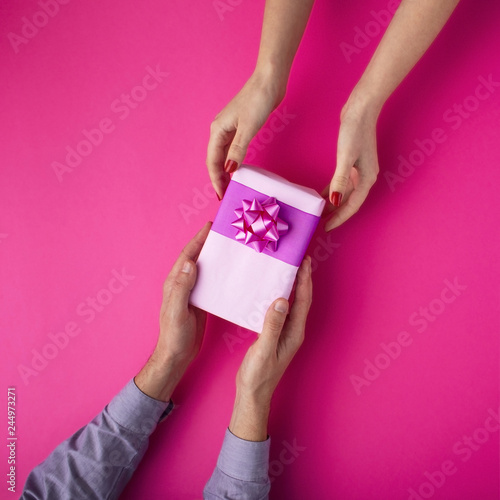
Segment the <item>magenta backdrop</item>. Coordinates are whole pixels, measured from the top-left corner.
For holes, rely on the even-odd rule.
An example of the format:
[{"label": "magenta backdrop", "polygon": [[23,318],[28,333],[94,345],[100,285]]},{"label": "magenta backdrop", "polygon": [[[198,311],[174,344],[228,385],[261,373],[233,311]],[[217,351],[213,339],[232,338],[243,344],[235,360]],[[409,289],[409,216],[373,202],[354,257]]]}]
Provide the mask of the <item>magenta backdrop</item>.
[{"label": "magenta backdrop", "polygon": [[[183,245],[217,210],[218,203],[210,188],[205,161],[210,122],[249,77],[257,53],[264,2],[232,1],[65,2],[24,0],[0,5],[2,78],[0,211],[2,388],[17,388],[17,491],[21,490],[29,471],[59,443],[93,418],[142,366],[156,342],[163,281]],[[499,347],[499,216],[500,16],[500,2],[463,0],[432,48],[387,103],[378,125],[380,176],[359,214],[329,235],[318,229],[308,250],[313,259],[315,295],[304,344],[275,394],[270,422],[272,499],[497,499],[499,494],[498,369]],[[250,148],[246,160],[321,191],[334,170],[340,109],[376,47],[389,0],[347,2],[318,0],[294,65],[286,99]],[[201,498],[203,486],[213,470],[232,407],[235,373],[253,336],[217,318],[210,318],[202,351],[175,393],[176,411],[155,433],[148,452],[122,498]],[[7,453],[4,447],[1,471],[7,472]],[[0,435],[7,437],[6,414]],[[97,296],[96,310],[86,303]],[[0,497],[11,498],[3,484]],[[121,286],[111,279],[121,273]]]}]

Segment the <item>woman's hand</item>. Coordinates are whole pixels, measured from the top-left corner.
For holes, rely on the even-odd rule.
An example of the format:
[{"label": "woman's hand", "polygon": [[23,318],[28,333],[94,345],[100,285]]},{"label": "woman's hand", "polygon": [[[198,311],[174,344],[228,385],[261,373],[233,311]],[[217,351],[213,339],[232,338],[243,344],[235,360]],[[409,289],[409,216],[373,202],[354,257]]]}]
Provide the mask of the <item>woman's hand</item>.
[{"label": "woman's hand", "polygon": [[292,64],[315,0],[266,0],[259,52],[255,71],[242,89],[216,117],[211,126],[206,163],[213,186],[220,200],[224,194],[230,179],[230,173],[234,172],[243,161],[250,142],[264,124],[271,113],[283,100]]},{"label": "woman's hand", "polygon": [[215,118],[211,125],[206,164],[208,169],[212,184],[219,198],[223,197],[230,179],[230,174],[234,172],[243,161],[250,142],[264,124],[273,110],[277,107],[284,97],[286,85],[282,77],[276,75],[271,71],[256,71],[250,78],[239,92]]},{"label": "woman's hand", "polygon": [[460,0],[421,0],[417,2],[410,0],[402,0],[397,10],[368,65],[344,107],[341,114],[341,124],[338,141],[336,172],[331,182],[328,192],[331,203],[324,212],[331,214],[325,226],[327,231],[339,226],[359,210],[375,180],[379,171],[376,146],[376,122],[381,109],[388,98],[428,48],[442,28]]},{"label": "woman's hand", "polygon": [[325,228],[326,232],[339,226],[358,211],[376,180],[379,169],[377,153],[376,126],[378,115],[378,109],[362,101],[353,93],[341,112],[341,122],[338,139],[337,150],[337,166],[330,185],[326,187],[322,194],[329,199],[330,203],[325,209],[324,214],[329,215]]}]

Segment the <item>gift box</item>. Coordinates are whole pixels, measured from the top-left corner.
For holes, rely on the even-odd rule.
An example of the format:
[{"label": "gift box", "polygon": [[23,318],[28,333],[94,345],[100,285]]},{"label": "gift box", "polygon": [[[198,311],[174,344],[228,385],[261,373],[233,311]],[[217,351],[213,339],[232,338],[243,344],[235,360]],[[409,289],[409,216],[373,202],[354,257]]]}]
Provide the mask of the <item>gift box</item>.
[{"label": "gift box", "polygon": [[262,331],[265,315],[270,304],[279,297],[289,298],[298,269],[321,216],[325,201],[316,191],[290,182],[281,177],[256,167],[243,165],[233,174],[208,236],[197,261],[198,274],[196,283],[190,298],[191,304],[231,322],[258,333]]}]

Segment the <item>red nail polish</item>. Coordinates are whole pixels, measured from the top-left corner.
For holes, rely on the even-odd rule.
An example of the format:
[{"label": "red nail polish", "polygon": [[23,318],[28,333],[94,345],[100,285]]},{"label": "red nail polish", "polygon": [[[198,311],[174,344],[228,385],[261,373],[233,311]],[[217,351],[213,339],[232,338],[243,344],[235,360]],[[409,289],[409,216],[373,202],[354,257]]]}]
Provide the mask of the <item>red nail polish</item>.
[{"label": "red nail polish", "polygon": [[333,192],[331,196],[331,202],[334,206],[339,207],[341,203],[343,194],[339,192]]},{"label": "red nail polish", "polygon": [[234,172],[237,168],[238,167],[238,163],[236,161],[232,160],[227,160],[227,161],[224,168],[225,172],[229,173],[230,174]]}]

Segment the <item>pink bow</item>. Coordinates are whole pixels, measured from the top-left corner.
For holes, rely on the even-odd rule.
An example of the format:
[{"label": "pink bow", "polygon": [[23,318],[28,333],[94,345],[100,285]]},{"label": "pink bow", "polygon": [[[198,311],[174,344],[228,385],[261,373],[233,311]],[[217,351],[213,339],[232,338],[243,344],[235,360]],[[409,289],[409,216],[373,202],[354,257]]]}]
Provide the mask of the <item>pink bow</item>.
[{"label": "pink bow", "polygon": [[242,207],[235,210],[238,219],[231,224],[239,230],[235,238],[239,241],[250,246],[260,253],[266,248],[272,251],[277,250],[277,243],[281,235],[285,234],[288,230],[288,223],[279,218],[278,215],[280,208],[275,198],[270,197],[261,203],[256,199],[252,201],[246,200],[242,200]]}]

